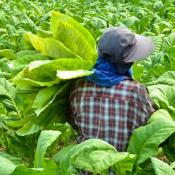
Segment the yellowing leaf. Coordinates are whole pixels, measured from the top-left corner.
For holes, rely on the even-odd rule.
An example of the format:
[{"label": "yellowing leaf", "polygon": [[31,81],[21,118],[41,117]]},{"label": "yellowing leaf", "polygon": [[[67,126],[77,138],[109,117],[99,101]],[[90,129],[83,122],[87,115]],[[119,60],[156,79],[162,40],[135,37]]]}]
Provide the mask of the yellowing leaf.
[{"label": "yellowing leaf", "polygon": [[53,32],[53,36],[56,32],[57,30],[57,25],[58,21],[61,21],[69,24],[73,26],[81,33],[85,36],[86,40],[88,41],[92,48],[96,49],[96,42],[94,38],[90,32],[84,27],[81,25],[75,20],[69,16],[66,15],[55,11],[52,11],[51,16],[51,31]]},{"label": "yellowing leaf", "polygon": [[35,49],[39,51],[44,55],[46,55],[52,58],[70,58],[80,58],[81,60],[81,57],[80,57],[74,53],[61,42],[53,38],[43,38],[39,37],[36,35],[30,33],[26,33],[25,36],[31,43]]},{"label": "yellowing leaf", "polygon": [[77,22],[75,22],[72,18],[68,17],[67,16],[56,12],[52,12],[51,21],[51,30],[53,33],[54,38],[60,41],[66,46],[73,52],[83,58],[87,60],[92,60],[94,63],[97,57],[97,53],[95,48],[95,44],[92,45],[92,38],[93,38],[89,32]]},{"label": "yellowing leaf", "polygon": [[74,71],[57,71],[57,77],[64,80],[65,79],[71,79],[79,77],[87,76],[93,73],[92,71],[84,70],[76,70]]}]

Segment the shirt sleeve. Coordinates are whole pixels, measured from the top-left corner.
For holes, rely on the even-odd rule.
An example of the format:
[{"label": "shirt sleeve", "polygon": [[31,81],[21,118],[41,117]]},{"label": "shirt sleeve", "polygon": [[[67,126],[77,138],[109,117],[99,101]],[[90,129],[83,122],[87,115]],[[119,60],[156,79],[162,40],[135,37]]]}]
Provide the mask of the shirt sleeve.
[{"label": "shirt sleeve", "polygon": [[151,99],[145,86],[141,85],[140,86],[138,89],[138,105],[137,126],[138,127],[142,125],[146,124],[150,116],[155,110],[155,106]]}]

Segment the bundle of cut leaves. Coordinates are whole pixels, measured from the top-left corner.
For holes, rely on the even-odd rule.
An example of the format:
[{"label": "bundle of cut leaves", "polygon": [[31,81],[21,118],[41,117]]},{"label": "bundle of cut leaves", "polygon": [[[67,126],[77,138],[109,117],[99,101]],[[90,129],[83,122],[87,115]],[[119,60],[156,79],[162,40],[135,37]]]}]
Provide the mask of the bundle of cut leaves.
[{"label": "bundle of cut leaves", "polygon": [[[50,28],[52,35],[51,37],[43,37],[43,38],[31,33],[25,33],[24,36],[27,42],[32,45],[34,49],[44,56],[48,57],[48,59],[40,60],[36,60],[27,65],[24,69],[17,74],[12,80],[18,89],[19,92],[29,92],[35,96],[31,96],[32,100],[31,105],[35,112],[35,116],[29,120],[25,117],[21,119],[22,127],[18,129],[17,133],[20,135],[26,135],[34,133],[44,128],[52,121],[59,122],[63,122],[65,118],[68,100],[67,98],[70,84],[72,79],[89,75],[93,72],[89,70],[91,70],[95,62],[97,57],[96,48],[96,42],[94,38],[87,29],[82,26],[76,21],[70,17],[65,15],[58,12],[52,11],[51,16]],[[15,126],[15,121],[8,124],[11,126]]]}]

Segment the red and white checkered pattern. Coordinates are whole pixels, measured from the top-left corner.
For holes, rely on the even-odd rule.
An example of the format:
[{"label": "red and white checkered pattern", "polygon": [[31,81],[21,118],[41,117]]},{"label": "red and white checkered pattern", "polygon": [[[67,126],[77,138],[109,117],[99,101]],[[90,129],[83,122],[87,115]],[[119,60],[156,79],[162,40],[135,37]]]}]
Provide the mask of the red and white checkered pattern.
[{"label": "red and white checkered pattern", "polygon": [[99,86],[94,83],[86,81],[80,79],[74,83],[71,91],[70,98],[70,105],[71,117],[74,121],[75,125],[78,130],[80,134],[78,138],[79,142],[91,138],[98,138],[106,141],[111,144],[119,151],[126,151],[128,141],[134,129],[146,123],[150,115],[154,110],[151,100],[148,96],[146,88],[142,85],[132,80],[125,80],[121,82],[117,85],[110,87],[103,87]]}]

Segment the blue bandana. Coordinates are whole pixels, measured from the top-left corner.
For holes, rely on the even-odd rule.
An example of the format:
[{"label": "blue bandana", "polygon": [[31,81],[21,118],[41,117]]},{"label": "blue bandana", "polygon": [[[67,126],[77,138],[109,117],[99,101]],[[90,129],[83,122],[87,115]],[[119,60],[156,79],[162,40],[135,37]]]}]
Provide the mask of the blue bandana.
[{"label": "blue bandana", "polygon": [[[87,77],[86,76],[87,80],[88,80],[97,84],[98,85],[102,86],[109,87],[119,84],[121,81],[129,79],[132,79],[132,73],[130,69],[129,69],[123,74],[118,73],[116,68],[115,65],[109,62],[108,59],[98,58],[93,70],[94,72],[94,73]],[[119,68],[122,69],[122,67]]]}]

